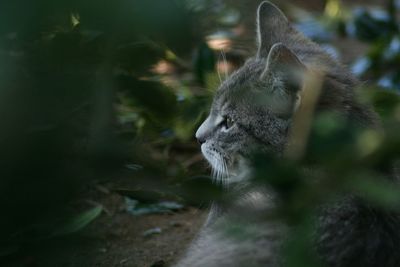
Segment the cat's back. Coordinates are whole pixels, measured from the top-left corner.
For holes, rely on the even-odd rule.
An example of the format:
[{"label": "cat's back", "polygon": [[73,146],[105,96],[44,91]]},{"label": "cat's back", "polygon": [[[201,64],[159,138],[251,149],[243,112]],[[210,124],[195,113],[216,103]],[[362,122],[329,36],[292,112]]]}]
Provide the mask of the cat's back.
[{"label": "cat's back", "polygon": [[347,196],[335,202],[320,209],[317,221],[317,230],[315,234],[315,239],[316,249],[319,256],[327,266],[338,267],[377,267],[379,266],[392,267],[400,266],[400,253],[398,253],[400,237],[400,214],[395,211],[384,210],[368,205],[363,201],[358,198],[351,196]]}]

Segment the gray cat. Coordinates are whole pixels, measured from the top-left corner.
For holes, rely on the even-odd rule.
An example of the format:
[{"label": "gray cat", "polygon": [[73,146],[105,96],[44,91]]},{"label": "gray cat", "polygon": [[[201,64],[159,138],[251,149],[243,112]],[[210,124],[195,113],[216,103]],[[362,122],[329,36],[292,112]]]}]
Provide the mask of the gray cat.
[{"label": "gray cat", "polygon": [[[285,16],[276,6],[269,2],[263,2],[258,8],[258,50],[256,56],[247,60],[243,67],[229,77],[220,87],[215,96],[209,116],[198,129],[196,136],[200,143],[202,152],[211,165],[215,173],[215,177],[237,196],[228,207],[215,203],[206,222],[197,239],[177,266],[183,267],[266,266],[280,266],[285,265],[284,259],[279,258],[281,246],[287,236],[288,226],[278,219],[265,220],[265,215],[272,211],[276,200],[273,192],[266,188],[250,188],[246,187],[250,171],[246,161],[254,151],[261,150],[271,152],[278,156],[283,155],[289,144],[289,132],[292,125],[293,117],[303,104],[303,96],[307,94],[306,76],[311,73],[321,81],[321,90],[316,106],[316,112],[327,111],[335,112],[358,126],[375,128],[379,126],[379,122],[373,110],[357,101],[353,89],[360,83],[349,71],[326,53],[321,48],[292,27]],[[315,242],[315,249],[323,266],[388,266],[400,266],[400,219],[398,215],[378,211],[349,195],[342,198],[333,205],[321,209],[318,215]],[[262,218],[253,215],[258,213]]]}]

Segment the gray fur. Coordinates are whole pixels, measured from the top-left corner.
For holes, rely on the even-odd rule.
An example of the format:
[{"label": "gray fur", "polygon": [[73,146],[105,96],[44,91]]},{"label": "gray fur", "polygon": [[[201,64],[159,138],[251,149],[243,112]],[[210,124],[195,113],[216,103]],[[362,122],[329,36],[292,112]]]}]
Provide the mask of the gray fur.
[{"label": "gray fur", "polygon": [[[254,214],[271,214],[275,201],[272,192],[265,188],[246,188],[246,179],[250,171],[246,164],[246,160],[251,153],[259,149],[281,156],[288,142],[288,135],[292,122],[292,118],[301,102],[301,93],[307,94],[307,88],[303,88],[305,76],[311,73],[318,75],[322,80],[322,90],[317,106],[317,112],[327,110],[336,112],[348,120],[363,127],[378,127],[379,122],[374,111],[356,101],[354,89],[359,83],[347,69],[328,55],[317,45],[294,29],[280,10],[269,2],[263,2],[258,9],[258,51],[256,56],[250,59],[221,85],[215,96],[209,116],[197,131],[196,136],[202,144],[201,148],[204,155],[214,169],[217,181],[223,183],[236,196],[229,208],[214,203],[207,223],[178,266],[208,267],[219,266],[281,266],[283,261],[279,257],[280,244],[286,239],[287,226],[275,219],[257,218]],[[397,214],[380,212],[360,202],[352,196],[346,196],[332,206],[321,208],[318,217],[318,226],[315,233],[316,248],[322,261],[327,266],[400,266],[400,254],[397,250],[400,239],[400,220]],[[238,225],[246,234],[237,237],[226,232]]]}]

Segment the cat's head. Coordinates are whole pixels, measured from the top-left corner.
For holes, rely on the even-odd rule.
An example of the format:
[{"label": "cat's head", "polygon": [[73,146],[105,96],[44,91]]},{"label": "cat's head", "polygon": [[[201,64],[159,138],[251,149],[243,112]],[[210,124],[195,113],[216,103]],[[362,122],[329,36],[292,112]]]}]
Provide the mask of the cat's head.
[{"label": "cat's head", "polygon": [[292,28],[284,14],[274,5],[269,2],[263,2],[258,8],[258,51],[256,56],[248,60],[239,70],[234,73],[221,85],[216,94],[208,117],[197,130],[196,137],[201,144],[201,150],[217,175],[233,174],[238,171],[239,165],[251,154],[257,150],[267,151],[280,155],[284,149],[291,123],[292,116],[301,103],[300,93],[304,82],[304,76],[307,72],[307,68],[298,55],[297,51],[302,51],[319,54],[320,50],[316,45]]}]

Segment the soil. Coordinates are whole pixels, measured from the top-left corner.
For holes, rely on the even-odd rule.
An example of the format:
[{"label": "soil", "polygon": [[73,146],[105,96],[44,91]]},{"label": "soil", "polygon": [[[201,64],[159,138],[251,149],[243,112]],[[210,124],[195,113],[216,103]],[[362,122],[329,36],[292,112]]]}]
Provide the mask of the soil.
[{"label": "soil", "polygon": [[[95,193],[96,201],[90,196],[91,202],[103,205],[104,211],[98,218],[82,231],[79,234],[56,240],[49,241],[37,245],[41,249],[30,248],[26,250],[24,254],[17,255],[7,263],[0,264],[1,266],[14,267],[108,267],[159,267],[171,265],[185,250],[200,228],[205,217],[206,212],[193,207],[187,207],[180,211],[161,214],[155,214],[135,216],[126,211],[124,198],[119,195],[102,189],[103,193]],[[159,233],[151,234],[146,234],[147,230],[157,229]]]}]

